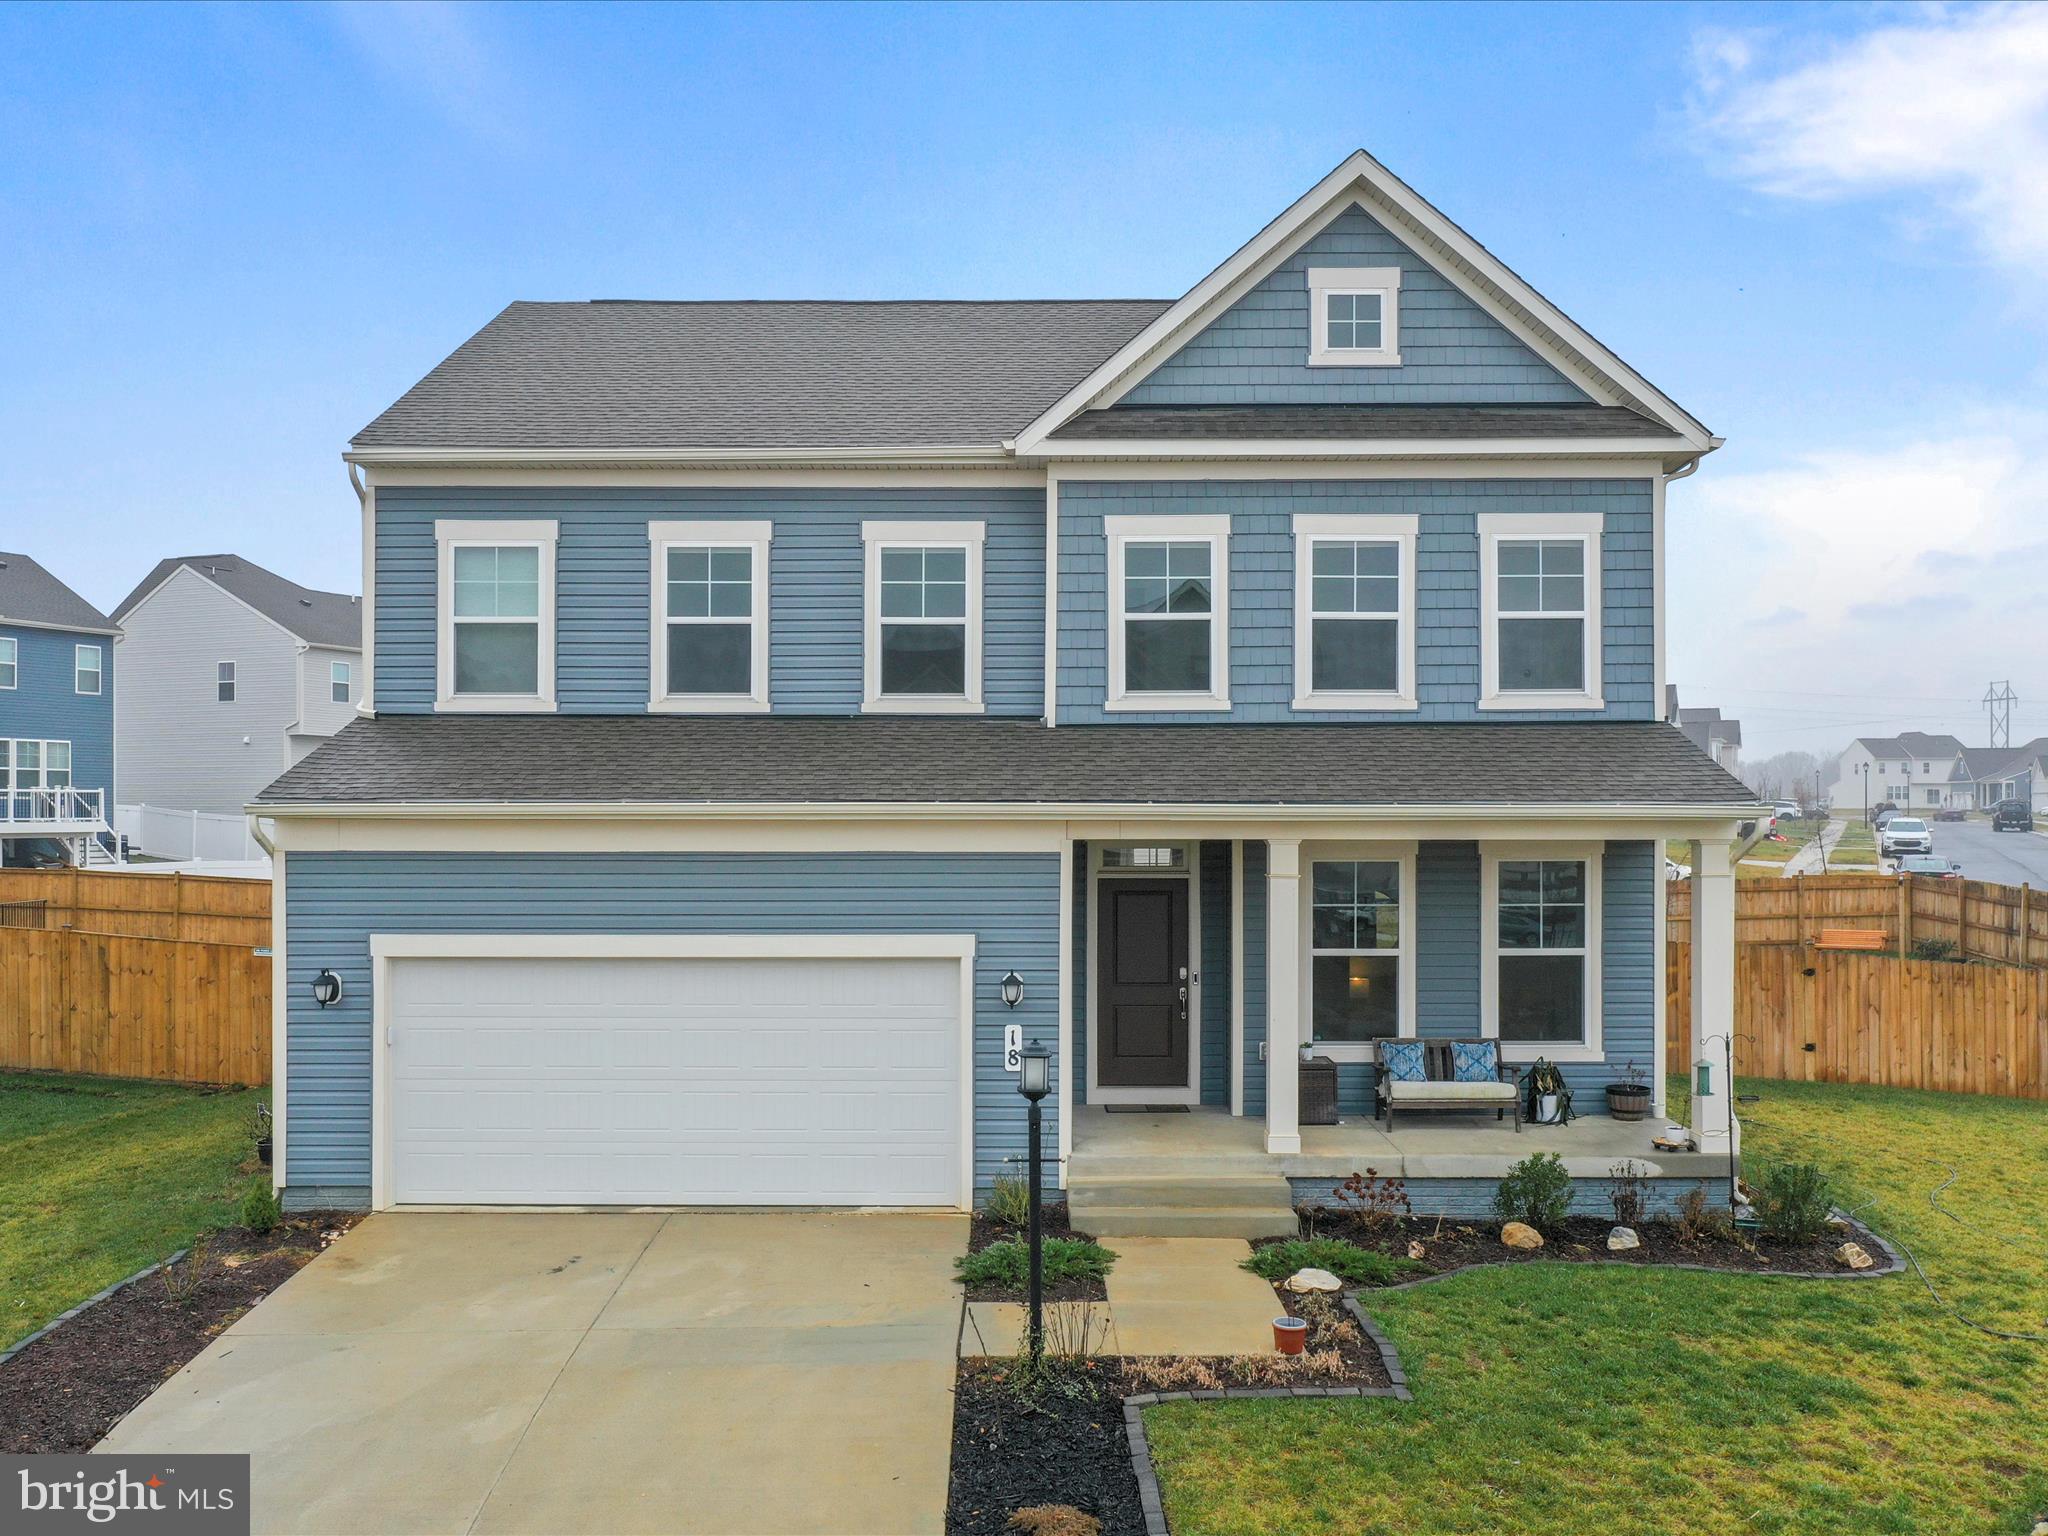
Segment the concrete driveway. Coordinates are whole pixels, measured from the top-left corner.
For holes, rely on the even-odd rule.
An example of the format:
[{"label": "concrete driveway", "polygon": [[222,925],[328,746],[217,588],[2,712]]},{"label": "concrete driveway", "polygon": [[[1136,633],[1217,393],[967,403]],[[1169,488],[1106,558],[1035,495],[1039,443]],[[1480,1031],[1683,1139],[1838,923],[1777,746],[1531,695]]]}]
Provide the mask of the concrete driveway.
[{"label": "concrete driveway", "polygon": [[101,1452],[251,1452],[256,1532],[502,1532],[907,1533],[943,1530],[960,1300],[951,1264],[968,1239],[964,1215],[805,1213],[380,1214],[367,1219],[233,1327],[126,1418],[98,1448]]}]

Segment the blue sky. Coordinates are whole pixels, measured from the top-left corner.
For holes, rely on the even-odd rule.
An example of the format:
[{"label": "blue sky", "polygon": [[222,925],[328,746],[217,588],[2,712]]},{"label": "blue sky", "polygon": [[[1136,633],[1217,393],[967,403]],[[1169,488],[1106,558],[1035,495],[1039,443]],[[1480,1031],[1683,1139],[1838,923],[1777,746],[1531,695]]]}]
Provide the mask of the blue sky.
[{"label": "blue sky", "polygon": [[1689,699],[1743,715],[1752,748],[1831,745],[1857,732],[1914,727],[1979,735],[1984,681],[2010,675],[2022,697],[2016,731],[2048,731],[2048,442],[2041,353],[2048,195],[2024,169],[2048,154],[2048,32],[2028,10],[1717,6],[725,8],[717,6],[0,8],[0,338],[13,365],[0,385],[0,547],[25,548],[107,606],[164,554],[234,549],[312,585],[356,585],[356,514],[338,456],[348,436],[512,298],[1177,296],[1353,148],[1364,145],[1729,441],[1673,494],[1672,672]]}]

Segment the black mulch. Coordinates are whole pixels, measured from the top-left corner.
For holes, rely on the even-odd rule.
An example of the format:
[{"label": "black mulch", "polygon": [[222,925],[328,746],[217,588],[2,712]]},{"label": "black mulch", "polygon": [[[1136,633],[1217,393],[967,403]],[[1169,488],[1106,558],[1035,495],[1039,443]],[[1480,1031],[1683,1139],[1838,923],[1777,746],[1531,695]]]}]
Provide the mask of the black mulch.
[{"label": "black mulch", "polygon": [[1083,1362],[1070,1366],[1065,1383],[1024,1396],[1009,1385],[1009,1366],[993,1362],[962,1362],[958,1376],[947,1524],[948,1536],[1014,1536],[1008,1517],[1018,1508],[1045,1504],[1070,1505],[1100,1519],[1103,1536],[1144,1536],[1144,1518],[1123,1424],[1114,1363]]},{"label": "black mulch", "polygon": [[[1026,1236],[1025,1230],[995,1220],[982,1210],[973,1214],[968,1252],[977,1252],[997,1242]],[[1044,1295],[1047,1301],[1107,1301],[1106,1285],[1101,1279],[1081,1278],[1046,1284]],[[1041,1211],[1041,1232],[1044,1237],[1089,1240],[1093,1235],[1070,1227],[1068,1208],[1064,1202],[1044,1204]],[[981,1284],[965,1288],[966,1299],[974,1301],[1006,1301],[1022,1303],[1027,1300],[1026,1288]]]},{"label": "black mulch", "polygon": [[356,1218],[324,1213],[295,1216],[263,1236],[236,1227],[209,1234],[204,1251],[179,1263],[169,1285],[160,1272],[144,1276],[33,1342],[0,1367],[0,1454],[86,1453],[124,1416],[250,1308],[292,1276]]},{"label": "black mulch", "polygon": [[1430,1217],[1399,1220],[1374,1230],[1335,1210],[1302,1211],[1302,1236],[1340,1237],[1398,1257],[1409,1257],[1411,1240],[1423,1244],[1419,1263],[1436,1274],[1483,1264],[1552,1261],[1646,1265],[1688,1264],[1748,1273],[1846,1274],[1847,1270],[1832,1255],[1852,1234],[1834,1231],[1813,1242],[1788,1243],[1753,1233],[1683,1237],[1674,1221],[1659,1218],[1636,1223],[1639,1248],[1611,1253],[1606,1244],[1614,1221],[1596,1217],[1569,1217],[1560,1228],[1546,1232],[1541,1250],[1509,1249],[1500,1239],[1501,1222],[1440,1222]]}]

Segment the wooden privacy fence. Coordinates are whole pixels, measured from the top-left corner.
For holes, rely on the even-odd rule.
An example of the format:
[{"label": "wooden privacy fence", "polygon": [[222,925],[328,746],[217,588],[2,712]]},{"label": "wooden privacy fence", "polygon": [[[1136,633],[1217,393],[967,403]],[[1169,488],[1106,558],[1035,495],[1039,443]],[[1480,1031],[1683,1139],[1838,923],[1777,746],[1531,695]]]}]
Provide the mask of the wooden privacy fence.
[{"label": "wooden privacy fence", "polygon": [[[2048,1099],[2048,969],[1904,959],[1895,955],[1821,951],[1798,943],[1737,943],[1735,961],[1735,1069],[1739,1074],[1793,1080],[1871,1084]],[[1667,1062],[1691,1063],[1691,944],[1675,941],[1667,945]]]},{"label": "wooden privacy fence", "polygon": [[[1845,874],[1737,879],[1735,933],[1738,943],[1809,944],[1825,928],[1882,930],[1894,955],[1909,955],[1914,945],[1928,939],[1954,944],[1960,956],[2002,965],[2048,967],[2048,897],[2027,887],[1935,877]],[[1667,882],[1668,937],[1677,941],[1690,938],[1692,881]]]},{"label": "wooden privacy fence", "polygon": [[44,904],[41,927],[0,926],[0,1067],[214,1083],[267,1084],[271,1067],[270,886],[265,882],[177,876],[118,875],[87,871],[0,871],[0,906]]}]

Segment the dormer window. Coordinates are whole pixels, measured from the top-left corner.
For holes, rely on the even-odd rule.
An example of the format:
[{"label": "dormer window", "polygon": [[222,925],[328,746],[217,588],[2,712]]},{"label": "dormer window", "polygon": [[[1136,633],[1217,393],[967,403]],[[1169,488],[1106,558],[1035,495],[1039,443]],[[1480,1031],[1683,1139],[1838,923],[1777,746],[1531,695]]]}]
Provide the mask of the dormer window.
[{"label": "dormer window", "polygon": [[1398,337],[1401,271],[1398,267],[1362,268],[1312,268],[1307,271],[1310,301],[1310,366],[1385,367],[1400,365]]}]

